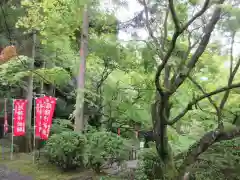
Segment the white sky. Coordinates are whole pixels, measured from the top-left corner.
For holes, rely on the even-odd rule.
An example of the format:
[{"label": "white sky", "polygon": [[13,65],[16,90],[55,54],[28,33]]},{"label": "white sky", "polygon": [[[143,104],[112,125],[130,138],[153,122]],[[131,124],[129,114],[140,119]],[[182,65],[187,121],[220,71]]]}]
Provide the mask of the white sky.
[{"label": "white sky", "polygon": [[[123,7],[116,10],[115,11],[116,16],[120,21],[124,22],[133,18],[135,13],[136,13],[142,10],[144,8],[135,0],[126,0],[128,4],[128,7]],[[240,50],[239,52],[240,47],[240,43],[237,42],[240,42],[240,34],[238,32],[238,38],[236,38],[235,43],[236,41],[234,48],[234,56],[239,56],[240,54]],[[120,31],[118,35],[119,39],[120,40],[127,41],[131,39],[131,34],[123,31]],[[140,35],[141,39],[146,39],[148,36],[148,34],[144,28],[136,31],[139,37]],[[227,45],[225,48],[230,44],[226,38],[222,37],[221,34],[220,34],[212,38],[217,39],[221,39],[220,41]],[[112,1],[114,0],[104,0],[103,4],[104,8],[112,8],[113,6]]]},{"label": "white sky", "polygon": [[[142,10],[144,8],[135,0],[126,0],[128,4],[128,7],[125,7],[119,8],[116,10],[114,10],[116,16],[121,22],[125,22],[133,18],[135,13],[136,13]],[[119,31],[118,38],[119,36],[119,40],[127,41],[131,39],[131,34],[123,31]],[[135,31],[140,35],[142,39],[146,39],[148,36],[147,32],[143,29]],[[106,8],[111,8],[111,10],[113,6],[112,1],[115,1],[113,0],[104,0],[103,5]]]},{"label": "white sky", "polygon": [[[117,11],[116,14],[117,17],[120,21],[125,22],[133,18],[135,14],[136,13],[142,10],[144,8],[135,0],[127,0],[128,2],[128,7],[126,8],[122,8]],[[119,34],[119,39],[122,40],[126,40],[124,41],[131,39],[131,37],[130,33],[127,33],[123,31],[120,31]],[[137,34],[141,36],[142,39],[146,39],[148,36],[147,32],[143,29],[139,30],[137,30]]]}]

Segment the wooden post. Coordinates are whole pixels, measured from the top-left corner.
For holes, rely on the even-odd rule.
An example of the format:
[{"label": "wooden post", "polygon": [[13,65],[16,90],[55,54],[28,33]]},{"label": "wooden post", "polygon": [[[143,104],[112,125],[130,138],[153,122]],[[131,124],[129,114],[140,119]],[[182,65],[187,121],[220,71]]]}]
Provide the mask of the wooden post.
[{"label": "wooden post", "polygon": [[85,79],[86,59],[88,51],[87,49],[88,43],[88,25],[89,27],[88,14],[87,6],[86,4],[84,8],[83,19],[83,23],[81,39],[80,56],[80,62],[79,71],[77,79],[77,95],[76,102],[75,121],[75,131],[83,131],[84,129],[84,95]]}]

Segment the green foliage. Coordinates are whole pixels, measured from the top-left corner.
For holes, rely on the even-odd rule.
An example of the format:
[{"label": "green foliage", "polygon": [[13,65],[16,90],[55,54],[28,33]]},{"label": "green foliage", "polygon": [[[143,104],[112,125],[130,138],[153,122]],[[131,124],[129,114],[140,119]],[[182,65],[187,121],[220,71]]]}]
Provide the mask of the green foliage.
[{"label": "green foliage", "polygon": [[45,149],[45,154],[48,161],[52,163],[65,170],[69,170],[74,169],[78,167],[83,167],[83,155],[86,141],[85,137],[81,134],[74,132],[66,131],[59,134],[55,134],[50,137],[46,144]]},{"label": "green foliage", "polygon": [[138,169],[137,170],[137,179],[139,180],[143,180],[147,179],[152,180],[157,176],[156,172],[160,173],[161,175],[161,168],[163,164],[160,162],[162,162],[157,153],[155,148],[152,148],[148,149],[144,149],[139,155],[139,160],[140,160]]},{"label": "green foliage", "polygon": [[151,72],[153,69],[155,65],[155,60],[154,56],[156,55],[156,51],[152,50],[148,50],[150,49],[147,47],[146,47],[141,50],[143,62],[143,65],[146,73]]},{"label": "green foliage", "polygon": [[115,162],[119,163],[121,162],[128,157],[128,152],[127,154],[126,148],[124,144],[124,139],[110,132],[102,131],[98,132],[94,132],[90,134],[86,135],[88,136],[88,140],[85,151],[85,164],[89,167],[93,169],[97,172],[99,173],[102,167],[106,161],[110,163],[114,163]]},{"label": "green foliage", "polygon": [[207,180],[213,179],[212,178],[212,174],[217,179],[221,180],[226,179],[236,179],[236,180],[240,179],[238,168],[239,168],[239,164],[240,158],[239,160],[240,155],[239,144],[239,138],[237,138],[237,139],[229,141],[218,143],[213,146],[205,153],[199,157],[199,159],[193,167],[192,167],[194,172],[196,172],[196,176],[198,180],[203,178]]},{"label": "green foliage", "polygon": [[62,119],[53,119],[53,123],[51,129],[51,134],[61,134],[63,132],[69,132],[73,130],[73,126],[70,120]]},{"label": "green foliage", "polygon": [[68,72],[64,69],[60,67],[53,67],[55,68],[47,69],[43,68],[41,69],[37,69],[35,72],[35,79],[39,81],[47,81],[44,83],[50,84],[48,83],[54,84],[59,86],[57,87],[60,87],[68,84],[71,79],[71,77]]},{"label": "green foliage", "polygon": [[[127,153],[123,144],[124,139],[105,131],[98,132],[94,130],[86,134],[87,141],[85,141],[84,136],[71,132],[72,127],[70,121],[66,120],[74,107],[76,83],[72,81],[79,71],[79,41],[81,34],[83,8],[85,4],[89,5],[89,16],[90,24],[89,29],[87,67],[86,76],[85,97],[87,113],[91,115],[99,115],[100,122],[106,122],[107,129],[116,129],[120,126],[125,129],[132,129],[121,133],[126,137],[133,137],[134,122],[141,124],[143,129],[152,127],[150,106],[155,96],[155,86],[154,82],[156,66],[161,61],[157,49],[163,46],[159,44],[154,44],[150,38],[146,40],[147,45],[134,41],[123,43],[118,40],[117,28],[118,24],[114,13],[103,11],[99,1],[85,0],[80,1],[72,0],[47,0],[35,1],[21,0],[21,6],[9,1],[3,7],[7,15],[7,22],[10,27],[12,38],[16,38],[19,45],[24,46],[26,41],[31,45],[32,39],[25,37],[22,31],[31,32],[33,28],[38,30],[37,38],[39,43],[36,52],[38,65],[35,70],[30,71],[26,66],[33,60],[29,57],[22,56],[0,66],[0,81],[1,96],[11,96],[24,97],[27,85],[26,77],[34,73],[34,91],[38,91],[41,82],[57,86],[56,96],[60,96],[58,90],[65,91],[61,94],[63,101],[58,101],[56,116],[63,119],[55,119],[51,130],[52,134],[46,147],[49,161],[64,168],[69,168],[83,165],[83,151],[85,155],[84,163],[98,172],[106,160],[121,161]],[[217,120],[216,111],[206,98],[191,109],[174,127],[168,127],[168,139],[175,155],[185,151],[204,134],[217,126]],[[229,68],[225,65],[229,60],[229,54],[224,46],[229,43],[213,37],[190,74],[207,93],[221,86],[226,86],[229,75]],[[224,178],[220,171],[228,168],[235,169],[239,162],[238,153],[225,147],[232,146],[240,146],[238,141],[230,141],[219,145],[219,148],[214,148],[207,152],[196,169],[199,179],[206,179],[213,176],[219,179]],[[207,21],[209,15],[213,12],[209,11],[193,22],[195,23],[178,38],[168,63],[171,67],[170,77],[176,72],[183,72],[187,69],[186,64],[192,57],[195,49],[191,50],[190,54],[186,57],[189,39],[192,43],[202,38],[202,29],[195,29],[190,40],[187,33],[203,21]],[[161,44],[162,35],[166,38],[164,53],[171,46],[170,42],[175,26],[169,11],[166,27],[162,24],[166,6],[165,1],[154,1],[149,4],[154,34]],[[170,120],[181,112],[189,102],[203,94],[191,81],[186,80],[181,85],[171,96],[170,100],[172,104]],[[222,6],[224,13],[214,30],[223,36],[239,31],[239,7],[229,4]],[[231,124],[239,114],[240,109],[238,99],[240,92],[236,89],[230,93],[229,97],[222,113],[225,129],[231,129],[236,126]],[[196,0],[188,1],[175,1],[174,6],[180,25],[184,25],[196,12],[202,5],[202,1]],[[143,152],[140,165],[140,171],[146,176],[153,177],[153,166],[161,168],[161,163],[155,150],[151,149]],[[4,19],[0,16],[0,41],[2,46],[9,45]],[[223,93],[212,97],[216,104],[220,104]],[[28,46],[20,53],[31,55],[31,46]],[[239,72],[233,82],[239,82]],[[70,87],[70,91],[65,92],[66,87]],[[238,57],[233,56],[234,64]],[[161,78],[165,73],[163,69]],[[167,27],[167,32],[162,32]],[[217,3],[211,0],[211,4]],[[45,61],[45,67],[41,66]],[[204,76],[208,80],[202,80]],[[67,67],[71,72],[66,71]],[[17,29],[13,29],[16,24]],[[150,8],[153,3],[154,7]]]},{"label": "green foliage", "polygon": [[28,63],[29,63],[33,60],[25,56],[19,56],[4,64],[0,66],[0,73],[1,83],[2,85],[15,86],[25,87],[26,85],[22,80],[22,79],[30,74],[30,73],[27,69]]},{"label": "green foliage", "polygon": [[228,13],[230,15],[228,19],[224,21],[222,21],[221,25],[223,25],[222,28],[223,32],[225,30],[226,32],[226,30],[230,32],[237,32],[239,30],[240,26],[240,11],[239,7],[234,7],[230,4],[226,5],[223,5],[222,7],[224,12]]}]

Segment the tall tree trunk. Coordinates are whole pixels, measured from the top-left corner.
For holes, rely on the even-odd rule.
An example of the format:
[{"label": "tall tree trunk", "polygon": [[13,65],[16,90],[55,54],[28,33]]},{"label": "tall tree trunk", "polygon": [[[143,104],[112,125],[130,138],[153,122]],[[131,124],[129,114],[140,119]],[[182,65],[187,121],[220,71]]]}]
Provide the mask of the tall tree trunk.
[{"label": "tall tree trunk", "polygon": [[81,39],[81,47],[80,51],[81,59],[80,63],[79,72],[77,79],[77,95],[76,102],[75,121],[75,131],[83,131],[84,129],[84,95],[85,77],[85,69],[87,52],[88,38],[88,25],[89,27],[88,17],[87,4],[84,9],[83,22],[82,34]]},{"label": "tall tree trunk", "polygon": [[153,128],[156,144],[156,149],[158,154],[161,158],[160,166],[153,168],[156,170],[155,174],[155,178],[160,179],[174,179],[176,172],[176,168],[174,163],[173,156],[170,146],[168,143],[167,130],[167,121],[169,120],[170,114],[170,110],[171,106],[169,102],[169,97],[166,93],[162,96],[160,96],[158,92],[157,93],[156,91],[155,102],[152,106],[152,122],[153,120],[154,130]]},{"label": "tall tree trunk", "polygon": [[[45,90],[44,92],[44,81],[45,80],[41,79],[40,86],[40,94],[44,94]],[[44,59],[43,58],[43,63],[42,68],[46,68],[46,64]]]},{"label": "tall tree trunk", "polygon": [[36,50],[35,52],[36,46],[36,33],[34,30],[33,35],[32,53],[32,60],[29,65],[29,69],[31,72],[31,73],[28,78],[27,98],[28,103],[27,106],[27,117],[26,128],[27,132],[26,137],[26,152],[31,151],[32,149],[32,132],[28,133],[31,128],[32,124],[32,109],[33,103],[32,105],[33,97],[33,75],[32,71],[34,70],[34,65]]},{"label": "tall tree trunk", "polygon": [[[31,127],[32,113],[32,108],[33,92],[33,73],[31,72],[28,78],[28,82],[27,95],[28,104],[27,105],[27,127]],[[32,60],[29,64],[29,70],[32,71],[34,70],[35,52],[36,40],[36,34],[37,33],[33,32],[33,37],[32,54]]]}]

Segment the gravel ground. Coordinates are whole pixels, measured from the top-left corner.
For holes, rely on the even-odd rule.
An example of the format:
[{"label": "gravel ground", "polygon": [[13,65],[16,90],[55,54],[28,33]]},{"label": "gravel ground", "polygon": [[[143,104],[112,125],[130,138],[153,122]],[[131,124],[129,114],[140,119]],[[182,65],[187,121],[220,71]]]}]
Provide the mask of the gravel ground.
[{"label": "gravel ground", "polygon": [[0,165],[0,180],[33,180],[33,178],[29,176],[25,176],[20,174],[17,172],[12,171],[8,169],[4,165]]}]

